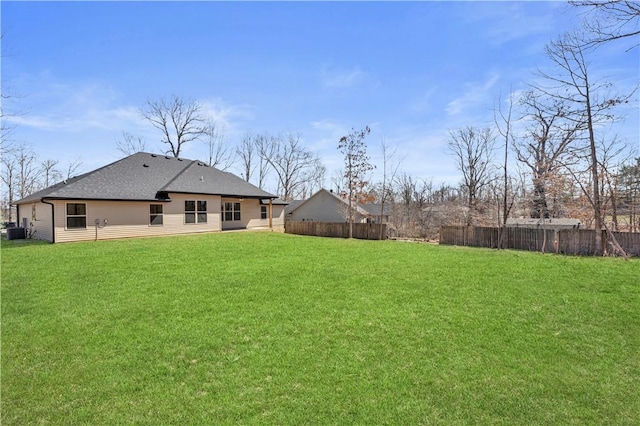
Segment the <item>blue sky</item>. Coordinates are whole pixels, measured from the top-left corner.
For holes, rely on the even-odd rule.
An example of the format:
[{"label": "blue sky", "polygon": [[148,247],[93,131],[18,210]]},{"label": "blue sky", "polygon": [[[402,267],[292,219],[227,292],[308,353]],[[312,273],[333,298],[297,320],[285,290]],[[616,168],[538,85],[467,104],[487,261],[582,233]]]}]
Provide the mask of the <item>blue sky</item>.
[{"label": "blue sky", "polygon": [[[225,127],[225,142],[234,146],[247,132],[298,133],[306,146],[320,156],[328,170],[326,187],[343,161],[336,147],[340,137],[353,128],[372,127],[367,143],[372,160],[379,161],[381,139],[398,149],[398,157],[404,157],[400,170],[416,177],[456,184],[460,175],[445,148],[448,132],[467,125],[492,126],[496,98],[524,90],[536,79],[531,72],[549,65],[543,53],[545,43],[578,26],[581,18],[576,9],[563,2],[37,2],[1,2],[2,45],[2,90],[15,96],[4,107],[23,113],[11,119],[16,126],[12,139],[30,145],[42,159],[53,158],[63,163],[80,158],[85,172],[121,158],[115,143],[124,131],[144,137],[149,151],[164,152],[159,133],[138,113],[147,100],[176,95],[200,101],[210,117]],[[619,89],[626,90],[638,81],[639,49],[627,53],[625,42],[606,46],[594,61],[594,69],[616,82]],[[638,147],[638,101],[623,111],[627,119],[615,127],[616,133]],[[206,159],[206,145],[195,142],[185,146],[183,157]]]}]

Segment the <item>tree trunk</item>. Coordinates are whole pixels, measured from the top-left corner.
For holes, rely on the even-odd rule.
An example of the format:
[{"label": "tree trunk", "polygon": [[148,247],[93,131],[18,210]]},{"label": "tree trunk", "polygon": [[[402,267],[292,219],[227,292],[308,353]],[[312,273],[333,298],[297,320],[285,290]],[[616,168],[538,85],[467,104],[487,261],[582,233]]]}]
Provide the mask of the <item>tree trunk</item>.
[{"label": "tree trunk", "polygon": [[588,82],[587,84],[585,97],[586,103],[587,122],[589,137],[591,164],[591,168],[593,191],[593,202],[595,225],[595,244],[594,255],[603,255],[602,234],[601,199],[600,195],[598,166],[595,136],[593,125],[593,121],[589,88]]}]

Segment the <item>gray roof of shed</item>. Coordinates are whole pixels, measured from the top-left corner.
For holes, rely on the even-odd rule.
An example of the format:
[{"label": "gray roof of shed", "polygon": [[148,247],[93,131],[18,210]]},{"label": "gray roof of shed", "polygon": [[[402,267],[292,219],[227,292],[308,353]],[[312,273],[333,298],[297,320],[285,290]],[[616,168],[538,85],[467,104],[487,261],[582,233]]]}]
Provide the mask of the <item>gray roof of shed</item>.
[{"label": "gray roof of shed", "polygon": [[559,227],[578,227],[582,225],[579,219],[571,218],[549,218],[545,219],[537,218],[508,218],[506,222],[506,226],[511,227],[537,227],[546,226],[550,228]]},{"label": "gray roof of shed", "polygon": [[98,169],[56,184],[23,198],[14,204],[20,204],[42,199],[83,199],[106,200],[145,201],[158,200],[158,192],[216,195],[252,198],[275,198],[276,196],[258,188],[235,175],[207,166],[204,162],[140,152]]},{"label": "gray roof of shed", "polygon": [[[379,216],[381,213],[382,204],[378,203],[371,203],[367,204],[360,204],[360,207],[367,211],[370,214],[375,216]],[[391,211],[391,207],[389,203],[385,203],[383,213],[385,215],[390,215]]]},{"label": "gray roof of shed", "polygon": [[294,210],[301,204],[305,202],[307,200],[292,200],[292,202],[291,200],[286,208],[285,206],[285,213],[288,214]]}]

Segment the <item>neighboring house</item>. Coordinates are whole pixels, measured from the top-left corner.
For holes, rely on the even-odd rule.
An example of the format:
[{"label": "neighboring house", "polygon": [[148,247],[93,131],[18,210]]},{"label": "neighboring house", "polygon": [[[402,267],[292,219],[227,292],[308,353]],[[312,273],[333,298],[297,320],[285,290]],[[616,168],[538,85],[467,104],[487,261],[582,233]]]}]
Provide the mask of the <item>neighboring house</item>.
[{"label": "neighboring house", "polygon": [[537,218],[508,218],[506,222],[506,227],[535,228],[540,228],[545,227],[548,229],[553,229],[557,230],[564,229],[578,229],[581,227],[581,223],[579,219],[559,218],[549,218],[545,219]]},{"label": "neighboring house", "polygon": [[302,203],[306,201],[307,200],[291,200],[285,208],[285,219],[289,218],[289,214],[294,210]]},{"label": "neighboring house", "polygon": [[18,226],[24,226],[33,238],[57,242],[196,233],[231,229],[280,228],[284,227],[284,212],[285,202],[232,174],[207,166],[203,162],[140,152],[93,171],[59,183],[17,201]]},{"label": "neighboring house", "polygon": [[384,203],[384,209],[382,209],[382,204],[360,204],[360,207],[367,211],[370,216],[370,221],[374,223],[389,223],[390,219],[391,205],[390,203]]},{"label": "neighboring house", "polygon": [[[292,201],[285,211],[287,221],[304,221],[327,222],[347,222],[349,214],[348,212],[349,208],[348,201],[334,193],[325,189],[321,189],[306,200],[302,201]],[[365,223],[371,216],[361,205],[354,205],[354,223]]]}]

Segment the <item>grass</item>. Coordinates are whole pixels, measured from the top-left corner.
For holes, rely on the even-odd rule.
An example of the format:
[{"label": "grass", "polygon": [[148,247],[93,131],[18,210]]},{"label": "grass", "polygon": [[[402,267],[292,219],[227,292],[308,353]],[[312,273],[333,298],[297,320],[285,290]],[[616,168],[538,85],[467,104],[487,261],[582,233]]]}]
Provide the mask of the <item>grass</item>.
[{"label": "grass", "polygon": [[221,234],[52,245],[2,241],[2,373],[1,378],[2,424],[444,424],[636,424],[640,415],[640,262],[603,258],[583,258],[406,243],[313,238],[271,233],[228,233]]}]

